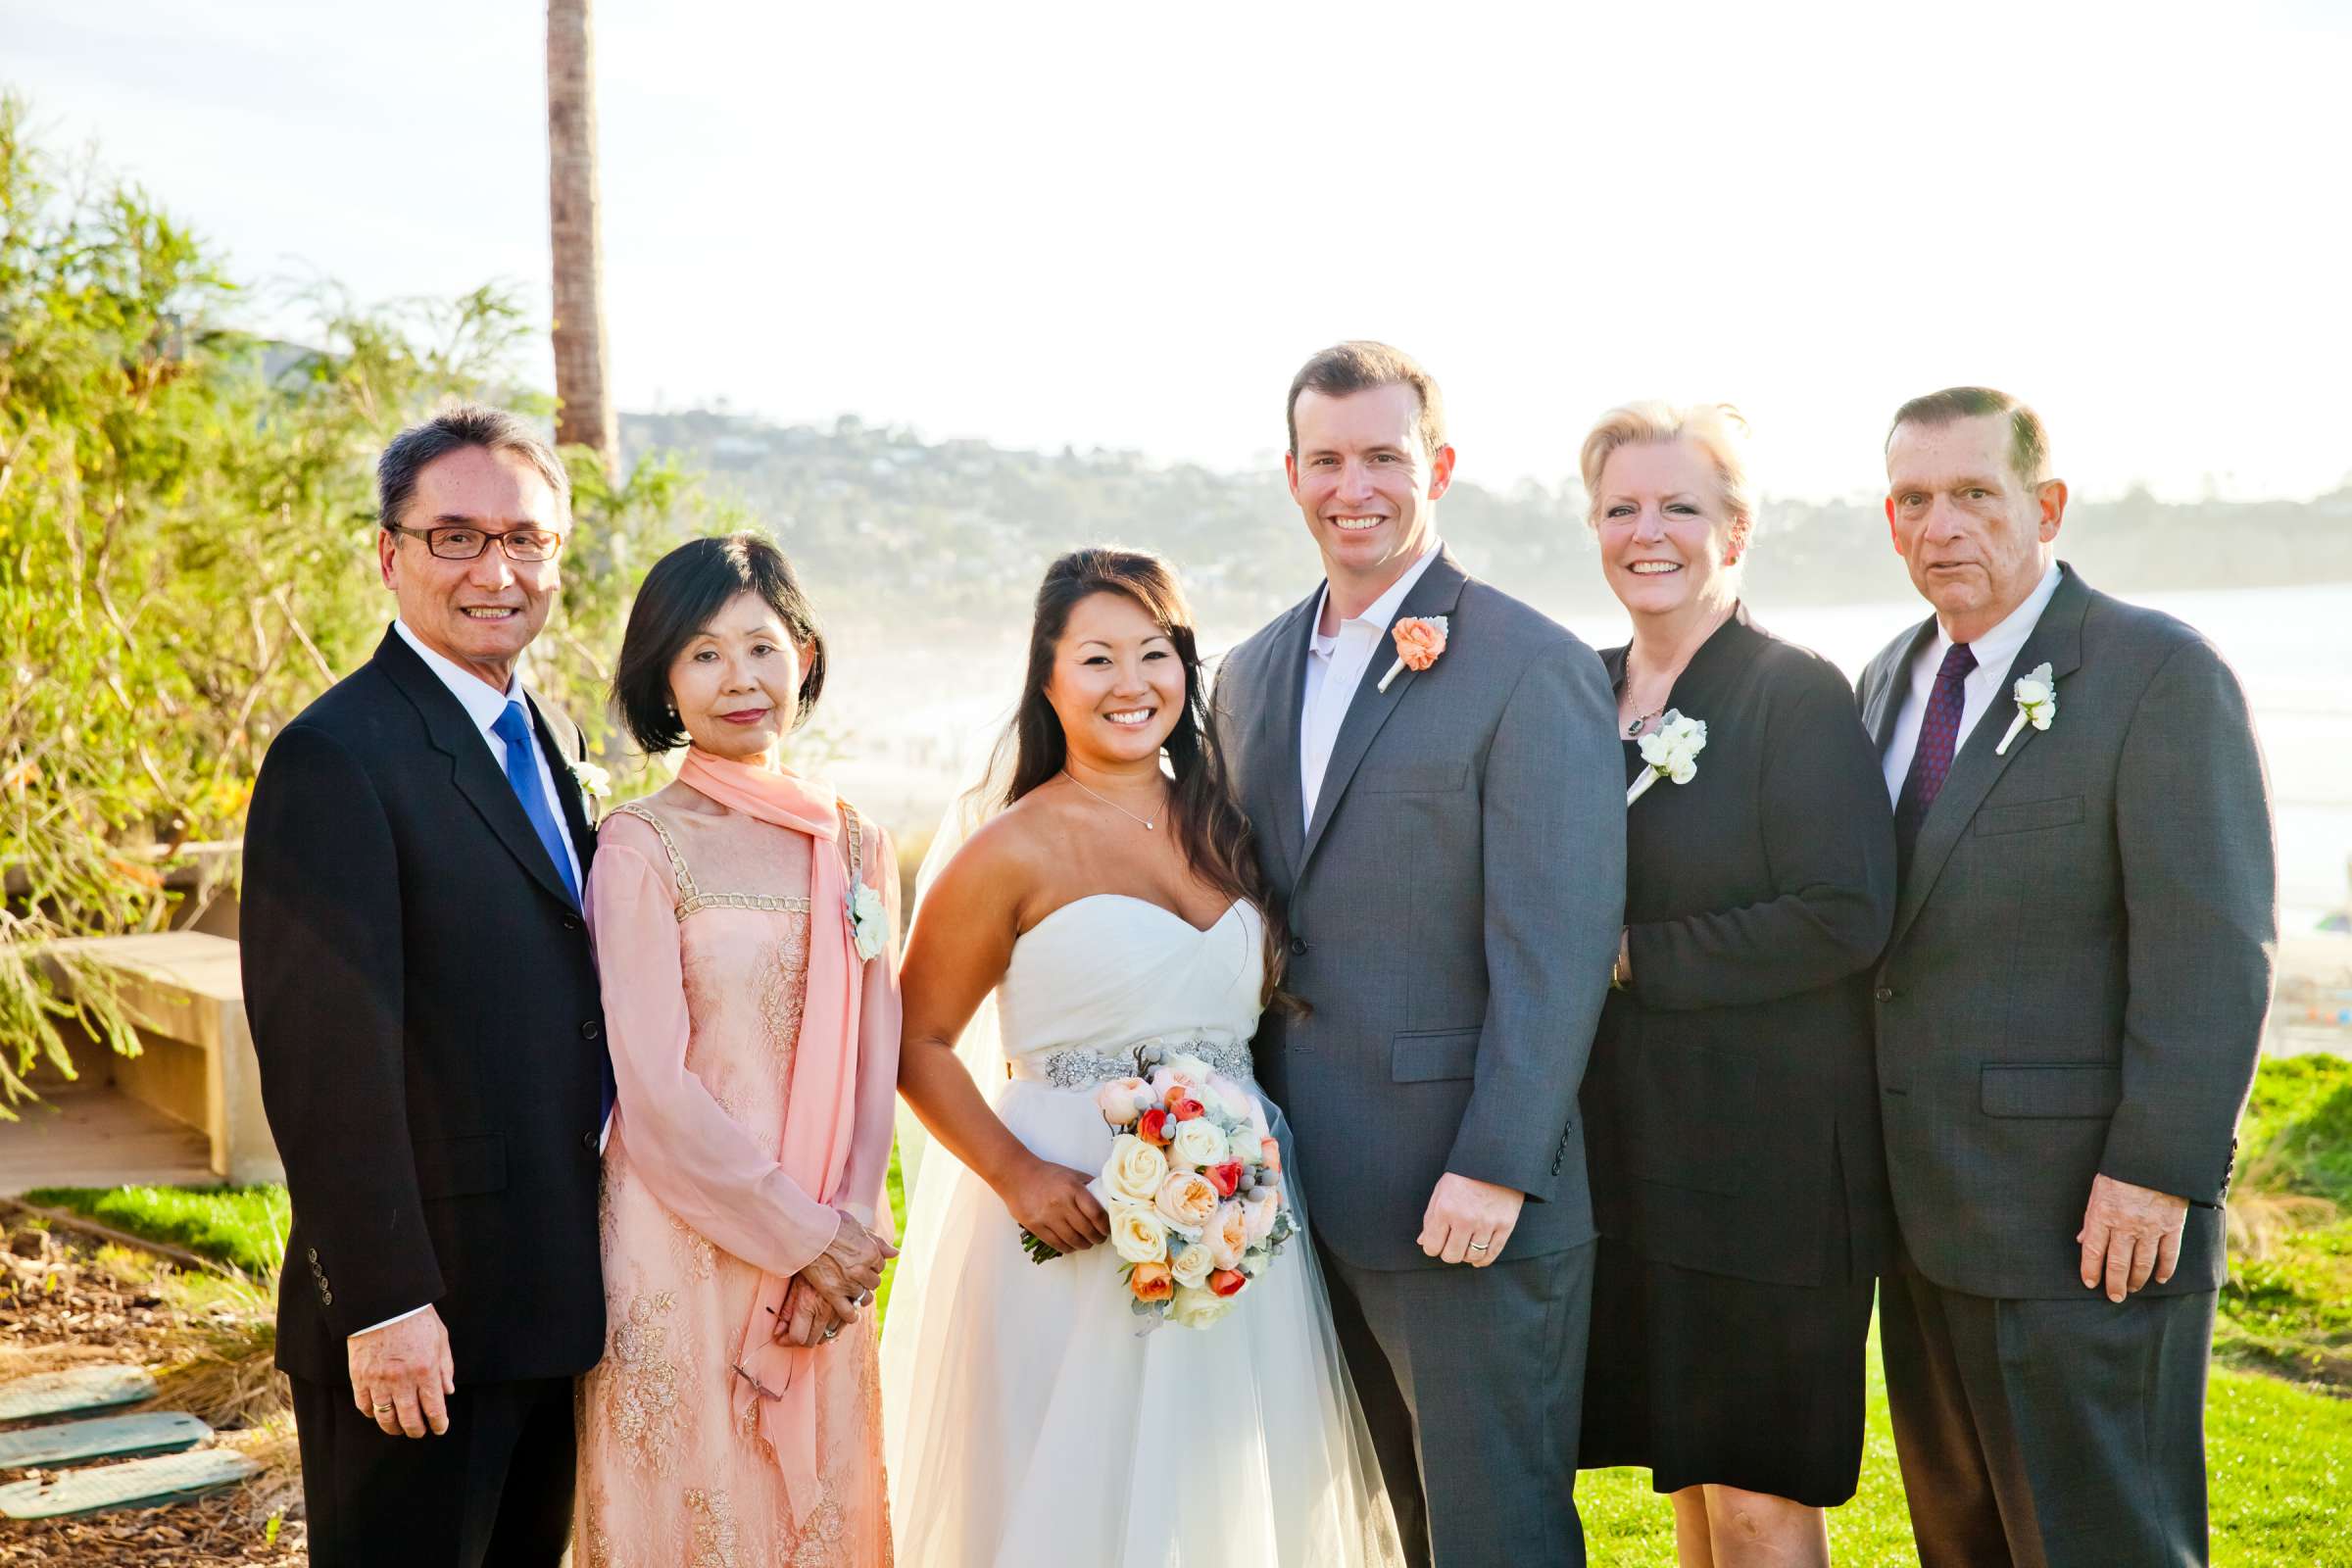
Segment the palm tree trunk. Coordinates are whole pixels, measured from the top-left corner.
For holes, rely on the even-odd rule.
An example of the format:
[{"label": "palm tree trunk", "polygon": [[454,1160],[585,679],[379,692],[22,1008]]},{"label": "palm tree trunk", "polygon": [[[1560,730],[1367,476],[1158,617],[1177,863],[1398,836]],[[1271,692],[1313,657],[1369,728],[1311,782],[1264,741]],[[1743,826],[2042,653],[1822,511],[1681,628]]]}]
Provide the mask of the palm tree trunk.
[{"label": "palm tree trunk", "polygon": [[598,453],[609,474],[616,474],[618,459],[616,416],[611,400],[603,300],[593,57],[589,0],[549,0],[547,34],[551,221],[553,261],[553,342],[559,411],[558,442],[587,445]]}]

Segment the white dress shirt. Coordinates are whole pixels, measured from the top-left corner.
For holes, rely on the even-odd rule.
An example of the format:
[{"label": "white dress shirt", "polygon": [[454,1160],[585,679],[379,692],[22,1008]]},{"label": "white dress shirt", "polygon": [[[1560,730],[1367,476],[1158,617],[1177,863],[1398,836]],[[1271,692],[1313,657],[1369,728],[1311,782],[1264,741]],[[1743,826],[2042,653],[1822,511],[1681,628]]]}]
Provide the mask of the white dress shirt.
[{"label": "white dress shirt", "polygon": [[1326,635],[1320,630],[1330,592],[1328,581],[1317,602],[1303,678],[1299,759],[1304,825],[1312,823],[1319,793],[1336,740],[1368,664],[1377,657],[1396,658],[1388,635],[1403,600],[1439,555],[1443,544],[1433,538],[1425,552],[1362,614],[1342,621],[1334,634]]},{"label": "white dress shirt", "polygon": [[[2012,666],[2060,583],[2061,569],[2053,563],[2030,595],[2007,617],[1969,646],[1978,662],[1963,681],[1963,710],[1954,747],[1955,760],[1979,721],[1998,705],[2008,687]],[[1898,804],[1936,676],[1953,640],[1938,621],[1936,635],[1916,655],[1911,665],[1909,686],[1884,758],[1884,775],[1891,798]]]},{"label": "white dress shirt", "polygon": [[[480,733],[503,778],[506,765],[506,743],[490,729],[511,701],[523,700],[527,718],[530,706],[512,676],[505,694],[494,690],[478,676],[425,645],[404,622],[396,618],[393,629],[451,692]],[[561,826],[565,821],[545,749],[537,744],[536,722],[532,722],[532,750],[543,795]],[[558,834],[567,859],[573,887],[581,887],[581,870],[567,826]],[[356,1332],[352,1337],[383,1329],[422,1313],[430,1302]]]},{"label": "white dress shirt", "polygon": [[[503,777],[506,769],[506,743],[491,728],[511,702],[522,701],[527,720],[531,718],[530,706],[518,682],[511,676],[506,693],[497,692],[477,675],[426,646],[405,623],[396,618],[393,628],[454,695],[479,732]],[[581,888],[581,869],[547,755],[537,741],[537,722],[532,718],[533,755],[543,796],[562,829],[558,835],[566,858],[572,887]]]}]

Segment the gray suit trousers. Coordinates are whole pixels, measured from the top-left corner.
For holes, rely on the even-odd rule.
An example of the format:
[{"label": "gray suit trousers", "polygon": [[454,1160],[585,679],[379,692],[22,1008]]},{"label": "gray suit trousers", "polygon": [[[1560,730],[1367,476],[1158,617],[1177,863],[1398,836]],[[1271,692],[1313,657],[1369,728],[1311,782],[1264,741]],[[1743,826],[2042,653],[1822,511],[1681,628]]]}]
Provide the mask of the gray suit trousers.
[{"label": "gray suit trousers", "polygon": [[[1480,1267],[1364,1270],[1322,1250],[1337,1331],[1371,1431],[1409,1563],[1437,1568],[1579,1568],[1588,1560],[1574,1497],[1595,1245],[1590,1242],[1560,1251]],[[1509,1369],[1507,1386],[1496,1386],[1496,1369]]]},{"label": "gray suit trousers", "polygon": [[1881,1282],[1881,1328],[1894,1432],[1922,1568],[2096,1568],[2202,1565],[2209,1561],[2202,1416],[2217,1292],[2131,1298],[2119,1305],[2092,1292],[2061,1299],[1996,1299],[1944,1289],[1906,1266]]}]

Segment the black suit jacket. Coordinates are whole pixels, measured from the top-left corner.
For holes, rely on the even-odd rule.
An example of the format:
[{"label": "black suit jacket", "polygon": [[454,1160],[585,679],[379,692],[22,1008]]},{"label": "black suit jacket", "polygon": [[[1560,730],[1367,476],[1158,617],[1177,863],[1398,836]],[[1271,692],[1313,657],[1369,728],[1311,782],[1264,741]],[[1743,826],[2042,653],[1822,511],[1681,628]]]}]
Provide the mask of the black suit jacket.
[{"label": "black suit jacket", "polygon": [[[1765,1282],[1810,1286],[1871,1275],[1889,1259],[1891,1239],[1872,1050],[1869,976],[1891,925],[1896,893],[1892,816],[1879,766],[1841,672],[1823,659],[1756,628],[1742,606],[1697,652],[1673,688],[1671,706],[1709,727],[1690,782],[1657,781],[1628,810],[1627,922],[1633,983],[1608,999],[1583,1091],[1597,1222],[1602,1232],[1652,1260]],[[1612,682],[1622,680],[1626,649],[1602,654]],[[1642,769],[1637,747],[1626,743],[1628,785]]]},{"label": "black suit jacket", "polygon": [[[480,734],[454,696],[396,633],[388,633],[371,661],[313,703],[269,748],[246,825],[241,968],[267,1112],[287,1172],[294,1215],[279,1301],[277,1360],[290,1373],[332,1384],[347,1379],[346,1336],[429,1301],[449,1328],[459,1384],[576,1374],[599,1359],[605,1332],[597,1220],[603,1017],[585,923]],[[557,764],[582,757],[579,729],[530,696],[539,743]],[[584,873],[595,843],[579,793],[555,765],[556,793]]]},{"label": "black suit jacket", "polygon": [[[1929,1279],[1951,1290],[2003,1298],[2081,1298],[2077,1231],[2096,1173],[2191,1200],[2176,1276],[2142,1294],[2213,1291],[2225,1276],[2223,1199],[2272,992],[2276,935],[2275,847],[2265,775],[2243,692],[2209,643],[2182,622],[2091,590],[2069,566],[2008,676],[2051,664],[2058,711],[2046,733],[2027,727],[1996,756],[2016,710],[2005,690],[1963,744],[1921,829],[1873,998],[1891,1190],[1907,1255]],[[1936,631],[1931,619],[1901,634],[1869,664],[1859,684],[1863,717],[1883,754],[1901,713],[1913,655]]]}]

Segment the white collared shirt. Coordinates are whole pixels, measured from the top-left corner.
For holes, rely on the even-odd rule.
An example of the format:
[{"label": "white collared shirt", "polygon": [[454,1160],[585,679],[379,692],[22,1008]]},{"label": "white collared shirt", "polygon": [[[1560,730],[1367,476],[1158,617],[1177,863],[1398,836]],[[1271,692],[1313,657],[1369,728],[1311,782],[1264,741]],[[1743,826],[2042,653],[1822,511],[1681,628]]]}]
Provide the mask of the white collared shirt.
[{"label": "white collared shirt", "polygon": [[[491,729],[511,701],[523,701],[526,718],[530,716],[530,704],[522,696],[519,683],[511,676],[506,693],[497,692],[478,676],[425,645],[404,622],[396,618],[393,628],[453,694],[479,732],[503,777],[506,766],[506,743]],[[545,801],[555,813],[573,887],[582,887],[581,867],[545,749],[537,743],[536,722],[532,722],[533,756]]]},{"label": "white collared shirt", "polygon": [[1441,552],[1442,542],[1433,538],[1424,553],[1362,614],[1342,621],[1335,634],[1325,635],[1320,626],[1330,592],[1328,580],[1316,603],[1303,678],[1299,758],[1303,818],[1302,829],[1313,820],[1318,797],[1336,740],[1369,662],[1388,646],[1388,632],[1404,599]]},{"label": "white collared shirt", "polygon": [[[2059,585],[2062,571],[2054,562],[2029,596],[2006,618],[1969,646],[1978,663],[1963,681],[1963,710],[1954,746],[1955,760],[1978,722],[1993,708],[2008,685],[2011,668]],[[1884,775],[1892,800],[1898,801],[1917,747],[1918,738],[1936,676],[1953,640],[1938,621],[1936,633],[1912,660],[1909,686],[1883,760]]]}]

